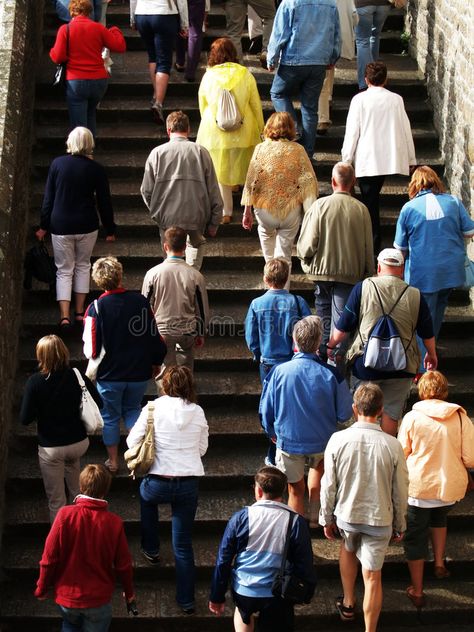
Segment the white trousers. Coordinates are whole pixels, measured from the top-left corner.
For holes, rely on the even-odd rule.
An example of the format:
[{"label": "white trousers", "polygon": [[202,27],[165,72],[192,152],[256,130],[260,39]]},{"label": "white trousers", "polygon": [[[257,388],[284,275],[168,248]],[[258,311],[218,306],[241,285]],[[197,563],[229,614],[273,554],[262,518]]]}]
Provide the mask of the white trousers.
[{"label": "white trousers", "polygon": [[326,70],[325,77],[319,99],[318,108],[318,123],[331,123],[330,114],[330,105],[332,100],[334,83],[335,69],[334,67]]},{"label": "white trousers", "polygon": [[233,203],[232,186],[218,183],[219,188],[223,202],[223,216],[232,216],[233,212]]},{"label": "white trousers", "polygon": [[[258,232],[263,255],[266,262],[277,257],[281,257],[287,260],[289,264],[291,275],[291,263],[292,249],[294,241],[302,220],[302,209],[299,207],[290,212],[285,219],[281,220],[264,209],[253,209],[258,223]],[[289,281],[286,287],[289,287]]]},{"label": "white trousers", "polygon": [[90,272],[91,264],[90,260],[95,243],[98,235],[98,230],[86,234],[64,235],[51,235],[54,255],[54,260],[57,268],[56,285],[57,300],[71,301],[71,290],[77,293],[88,294],[90,286]]}]

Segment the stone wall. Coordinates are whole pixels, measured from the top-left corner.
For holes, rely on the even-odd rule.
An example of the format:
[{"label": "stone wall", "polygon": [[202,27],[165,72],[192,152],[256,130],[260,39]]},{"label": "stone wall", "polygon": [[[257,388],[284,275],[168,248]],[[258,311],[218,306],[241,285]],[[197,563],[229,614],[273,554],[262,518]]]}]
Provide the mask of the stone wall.
[{"label": "stone wall", "polygon": [[474,215],[474,48],[474,2],[470,0],[409,0],[407,22],[410,35],[410,52],[425,75],[435,115],[434,122],[440,137],[441,148],[446,168],[446,180],[452,193],[462,198],[467,209]]},{"label": "stone wall", "polygon": [[2,530],[9,433],[12,422],[12,414],[22,290],[23,270],[23,261],[29,202],[29,165],[32,140],[35,64],[39,57],[42,30],[43,0],[0,0],[0,386],[0,539]]}]

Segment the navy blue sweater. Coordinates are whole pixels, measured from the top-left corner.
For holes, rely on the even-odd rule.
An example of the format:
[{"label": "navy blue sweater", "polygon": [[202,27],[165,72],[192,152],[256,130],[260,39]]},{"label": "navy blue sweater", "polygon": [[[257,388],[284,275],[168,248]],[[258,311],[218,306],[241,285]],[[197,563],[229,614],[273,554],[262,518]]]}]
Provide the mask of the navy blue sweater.
[{"label": "navy blue sweater", "polygon": [[99,357],[102,345],[105,349],[105,355],[98,367],[97,381],[119,381],[136,382],[151,379],[152,367],[161,365],[166,354],[166,345],[160,335],[148,301],[140,293],[119,288],[101,295],[98,300],[98,314],[94,303],[90,304],[85,315],[84,334],[84,354],[89,358]]},{"label": "navy blue sweater", "polygon": [[97,230],[99,226],[99,215],[107,235],[115,235],[115,226],[108,180],[104,167],[98,163],[83,155],[66,155],[54,159],[49,170],[41,214],[40,227],[55,235],[85,234]]}]

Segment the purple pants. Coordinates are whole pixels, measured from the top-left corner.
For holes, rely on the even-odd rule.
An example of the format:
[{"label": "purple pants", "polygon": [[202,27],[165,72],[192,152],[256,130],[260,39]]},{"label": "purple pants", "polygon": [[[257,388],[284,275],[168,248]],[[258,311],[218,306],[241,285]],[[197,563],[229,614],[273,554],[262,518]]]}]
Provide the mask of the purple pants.
[{"label": "purple pants", "polygon": [[196,71],[200,58],[202,47],[203,34],[202,29],[204,19],[205,7],[205,0],[187,0],[188,4],[189,28],[189,36],[187,40],[178,36],[176,42],[176,63],[181,66],[185,64],[186,48],[187,50],[187,58],[185,76],[187,80],[194,80]]}]

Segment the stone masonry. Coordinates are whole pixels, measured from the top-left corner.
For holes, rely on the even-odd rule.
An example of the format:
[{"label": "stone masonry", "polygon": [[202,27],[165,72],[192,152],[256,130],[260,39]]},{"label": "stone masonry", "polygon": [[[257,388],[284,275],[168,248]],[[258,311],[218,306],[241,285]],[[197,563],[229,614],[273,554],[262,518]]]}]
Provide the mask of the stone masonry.
[{"label": "stone masonry", "polygon": [[[43,0],[1,0],[0,5],[0,299],[0,516],[4,515],[4,493],[9,433],[11,424],[13,387],[17,363],[17,346],[22,292],[24,243],[27,224],[29,169],[32,139],[35,64],[41,44],[41,29],[43,10]],[[3,524],[0,519],[0,540]]]}]

